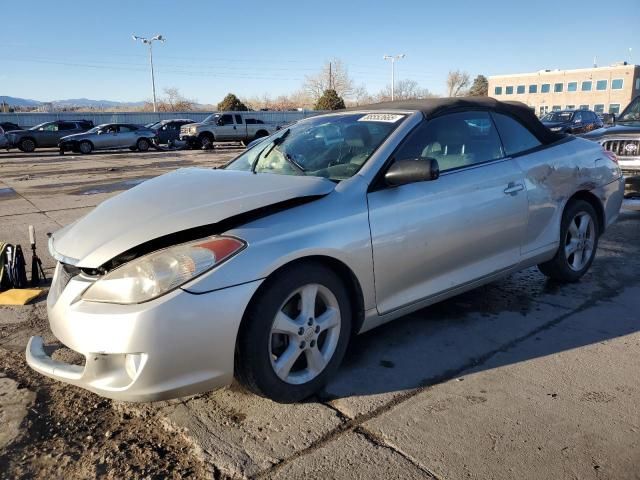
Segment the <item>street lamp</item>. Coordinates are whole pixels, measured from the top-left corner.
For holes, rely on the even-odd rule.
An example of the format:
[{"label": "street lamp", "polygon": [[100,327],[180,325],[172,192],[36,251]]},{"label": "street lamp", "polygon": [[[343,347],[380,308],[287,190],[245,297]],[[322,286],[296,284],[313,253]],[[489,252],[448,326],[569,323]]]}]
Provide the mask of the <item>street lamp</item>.
[{"label": "street lamp", "polygon": [[397,55],[384,55],[383,59],[386,60],[390,60],[391,62],[391,98],[392,102],[394,100],[395,80],[395,74],[394,69],[395,61],[401,59],[405,57],[405,54],[401,54]]},{"label": "street lamp", "polygon": [[155,84],[153,63],[152,46],[152,41],[160,41],[164,43],[165,39],[162,35],[156,35],[150,39],[145,38],[134,35],[132,35],[132,40],[136,41],[140,40],[143,44],[147,44],[149,46],[149,50],[151,73],[152,86],[153,100],[153,109],[155,113],[157,111],[156,104],[156,99]]}]

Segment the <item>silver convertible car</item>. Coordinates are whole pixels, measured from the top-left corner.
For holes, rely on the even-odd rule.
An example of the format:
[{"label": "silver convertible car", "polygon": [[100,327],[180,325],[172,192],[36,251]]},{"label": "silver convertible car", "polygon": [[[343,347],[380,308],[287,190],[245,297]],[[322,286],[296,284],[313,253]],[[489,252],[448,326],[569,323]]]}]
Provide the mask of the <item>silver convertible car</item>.
[{"label": "silver convertible car", "polygon": [[51,331],[65,345],[85,356],[82,364],[66,364],[48,357],[41,337],[32,337],[25,352],[30,366],[41,373],[118,400],[147,401],[177,397],[223,387],[235,377],[251,391],[281,402],[295,402],[317,392],[338,369],[351,337],[433,303],[533,265],[558,282],[575,282],[588,270],[594,258],[601,233],[617,218],[623,197],[623,178],[614,156],[592,141],[549,132],[525,105],[484,98],[444,99],[381,104],[308,118],[279,131],[219,169],[184,168],[147,181],[102,203],[85,217],[51,235],[49,249],[58,262],[47,302]]},{"label": "silver convertible car", "polygon": [[72,151],[77,153],[88,154],[95,150],[119,149],[128,148],[133,151],[147,151],[152,145],[156,137],[156,132],[148,128],[130,124],[116,123],[99,125],[85,132],[67,136],[62,138],[58,144],[61,156],[67,151]]}]

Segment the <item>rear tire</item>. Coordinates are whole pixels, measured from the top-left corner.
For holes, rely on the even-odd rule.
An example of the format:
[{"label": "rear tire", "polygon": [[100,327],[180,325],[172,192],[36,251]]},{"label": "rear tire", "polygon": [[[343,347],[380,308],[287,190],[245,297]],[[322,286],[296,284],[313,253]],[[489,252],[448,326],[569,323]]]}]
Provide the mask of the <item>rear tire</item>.
[{"label": "rear tire", "polygon": [[136,146],[138,151],[144,152],[148,151],[150,147],[150,143],[147,139],[143,138],[141,138],[137,141]]},{"label": "rear tire", "polygon": [[268,279],[246,310],[238,337],[235,358],[235,374],[240,383],[253,392],[281,403],[297,402],[319,391],[337,370],[345,354],[351,331],[351,307],[346,289],[340,277],[324,265],[317,263],[307,263],[293,266]]},{"label": "rear tire", "polygon": [[19,141],[18,145],[18,149],[22,151],[22,152],[29,153],[33,152],[36,148],[36,143],[34,142],[36,141],[31,138],[24,138]]},{"label": "rear tire", "polygon": [[93,146],[91,142],[84,140],[86,141],[81,141],[78,147],[80,153],[85,154],[90,154],[93,150]]},{"label": "rear tire", "polygon": [[598,216],[592,205],[584,200],[574,200],[567,205],[563,213],[560,236],[560,245],[553,259],[547,262],[538,265],[539,270],[545,275],[558,282],[567,283],[577,282],[589,269],[595,257],[599,239]]}]

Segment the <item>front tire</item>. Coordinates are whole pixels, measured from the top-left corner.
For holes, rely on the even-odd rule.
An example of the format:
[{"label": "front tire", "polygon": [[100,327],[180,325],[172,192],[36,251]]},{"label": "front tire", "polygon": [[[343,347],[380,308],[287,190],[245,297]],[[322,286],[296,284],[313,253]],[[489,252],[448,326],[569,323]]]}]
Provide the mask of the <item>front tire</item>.
[{"label": "front tire", "polygon": [[583,200],[574,200],[567,205],[563,214],[561,228],[560,245],[553,259],[547,262],[537,265],[541,272],[552,279],[564,283],[570,283],[577,282],[589,269],[595,257],[599,237],[597,213],[591,204]]},{"label": "front tire", "polygon": [[146,139],[144,138],[140,138],[137,142],[136,144],[137,150],[141,152],[145,152],[149,150],[150,146],[150,142]]},{"label": "front tire", "polygon": [[81,154],[90,154],[93,150],[93,146],[90,142],[85,140],[85,141],[80,142],[78,148]]},{"label": "front tire", "polygon": [[246,311],[238,337],[235,359],[235,374],[237,379],[252,392],[278,402],[287,403],[300,401],[320,390],[337,370],[345,354],[351,331],[351,307],[344,283],[332,270],[318,263],[307,263],[285,269],[265,283]]},{"label": "front tire", "polygon": [[207,150],[212,149],[214,144],[214,140],[213,136],[206,134],[204,134],[199,137],[199,141],[202,149]]},{"label": "front tire", "polygon": [[36,144],[34,140],[31,138],[24,138],[18,143],[18,147],[22,152],[29,153],[33,152],[36,148]]}]

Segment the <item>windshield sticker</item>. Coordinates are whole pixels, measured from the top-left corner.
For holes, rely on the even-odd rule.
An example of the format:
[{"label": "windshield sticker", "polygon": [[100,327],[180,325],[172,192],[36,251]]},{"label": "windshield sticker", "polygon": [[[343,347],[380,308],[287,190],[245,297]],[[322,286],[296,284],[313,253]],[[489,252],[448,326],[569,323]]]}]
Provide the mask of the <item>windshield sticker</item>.
[{"label": "windshield sticker", "polygon": [[361,121],[377,122],[394,123],[402,119],[405,115],[376,113],[374,114],[368,114],[359,119],[358,121],[363,122]]}]

